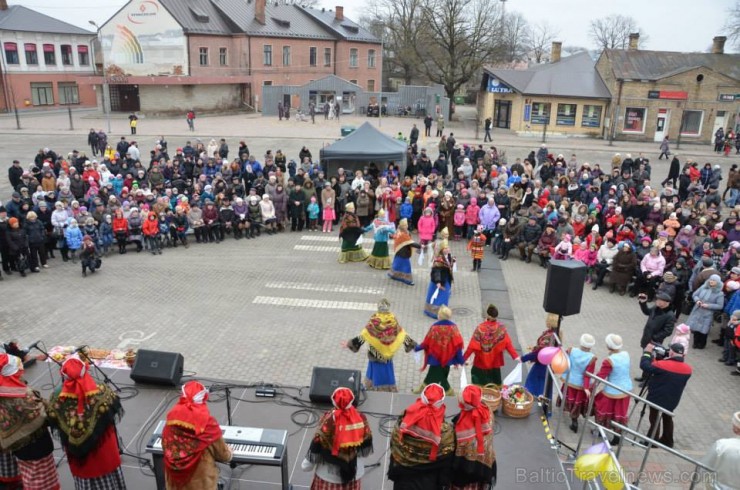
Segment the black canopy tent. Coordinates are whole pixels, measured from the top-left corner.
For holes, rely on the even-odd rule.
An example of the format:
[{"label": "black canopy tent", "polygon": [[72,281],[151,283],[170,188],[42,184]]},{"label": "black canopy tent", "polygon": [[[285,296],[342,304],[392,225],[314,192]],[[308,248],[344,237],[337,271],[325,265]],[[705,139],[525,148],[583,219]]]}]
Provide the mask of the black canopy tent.
[{"label": "black canopy tent", "polygon": [[320,150],[320,159],[324,168],[329,176],[336,175],[338,168],[343,168],[347,171],[361,170],[373,161],[381,171],[386,168],[389,162],[394,162],[402,175],[405,170],[407,143],[397,140],[381,132],[368,122],[365,123],[349,135]]}]

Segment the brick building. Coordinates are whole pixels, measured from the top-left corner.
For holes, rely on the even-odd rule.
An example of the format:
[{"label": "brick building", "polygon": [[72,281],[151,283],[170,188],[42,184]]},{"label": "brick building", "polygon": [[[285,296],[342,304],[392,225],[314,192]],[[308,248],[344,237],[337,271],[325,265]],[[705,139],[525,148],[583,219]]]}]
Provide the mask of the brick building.
[{"label": "brick building", "polygon": [[680,136],[682,141],[707,143],[712,140],[714,132],[720,127],[737,129],[740,124],[740,54],[724,54],[725,37],[715,37],[710,53],[688,53],[638,50],[639,34],[631,34],[629,48],[625,50],[604,50],[595,66],[613,96],[609,112],[609,119],[616,122],[607,131],[608,138],[639,141],[662,141],[664,136],[675,142]]},{"label": "brick building", "polygon": [[381,45],[379,40],[343,15],[343,7],[330,11],[285,4],[267,5],[266,0],[132,0],[102,26],[100,33],[112,110],[157,112],[214,111],[252,107],[260,111],[263,85],[301,85],[332,74],[372,91],[380,85]]},{"label": "brick building", "polygon": [[79,107],[96,107],[95,89],[85,81],[95,72],[91,58],[92,44],[95,34],[19,5],[8,6],[7,0],[0,0],[0,44],[3,50],[0,66],[0,111],[46,109],[70,106]]}]

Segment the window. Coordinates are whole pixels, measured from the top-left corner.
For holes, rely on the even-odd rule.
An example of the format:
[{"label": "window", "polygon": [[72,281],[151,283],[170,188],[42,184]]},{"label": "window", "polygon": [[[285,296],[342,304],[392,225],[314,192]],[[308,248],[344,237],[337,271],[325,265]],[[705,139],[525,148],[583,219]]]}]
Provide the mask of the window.
[{"label": "window", "polygon": [[549,124],[550,122],[551,103],[541,103],[535,102],[532,104],[531,119],[531,124]]},{"label": "window", "polygon": [[701,134],[703,119],[703,111],[699,110],[685,110],[683,114],[683,128],[681,132],[681,136],[698,136]]},{"label": "window", "polygon": [[272,64],[272,46],[270,45],[264,45],[263,52],[263,65],[267,66],[271,66]]},{"label": "window", "polygon": [[63,65],[73,65],[72,49],[72,45],[61,45],[61,56]]},{"label": "window", "polygon": [[209,62],[208,61],[208,48],[206,47],[200,47],[199,50],[199,62],[200,66],[208,66]]},{"label": "window", "polygon": [[329,68],[332,64],[332,52],[331,48],[324,48],[324,66]]},{"label": "window", "polygon": [[227,66],[228,64],[228,55],[227,48],[223,47],[219,49],[219,62],[220,66]]},{"label": "window", "polygon": [[24,45],[26,64],[29,65],[38,65],[38,61],[37,48],[36,44],[32,43],[27,43]]},{"label": "window", "polygon": [[4,45],[5,56],[7,64],[19,64],[19,58],[17,50],[17,43],[5,42]]},{"label": "window", "polygon": [[34,106],[45,105],[54,105],[53,91],[52,83],[31,83],[32,102]]},{"label": "window", "polygon": [[623,132],[644,133],[645,127],[645,121],[647,109],[645,108],[637,108],[627,107],[625,111],[624,123],[623,128]]},{"label": "window", "polygon": [[90,65],[89,64],[89,59],[88,46],[83,45],[79,45],[78,47],[78,51],[79,65],[84,66]]},{"label": "window", "polygon": [[368,80],[367,85],[367,91],[370,92],[374,92],[375,90],[375,80]]},{"label": "window", "polygon": [[349,66],[352,68],[357,68],[358,66],[358,49],[356,48],[352,48],[351,50],[350,48],[350,53]]},{"label": "window", "polygon": [[55,48],[54,44],[43,44],[44,57],[44,61],[47,66],[52,66],[56,65]]},{"label": "window", "polygon": [[283,52],[282,56],[283,58],[282,62],[283,66],[290,66],[291,62],[291,50],[290,46],[283,46]]},{"label": "window", "polygon": [[577,104],[558,104],[557,109],[556,125],[565,126],[575,126],[575,121]]},{"label": "window", "polygon": [[263,86],[272,86],[272,81],[263,81]]},{"label": "window", "polygon": [[64,105],[79,104],[79,96],[77,83],[73,82],[58,82],[59,100],[59,104]]},{"label": "window", "polygon": [[368,49],[368,58],[367,62],[369,68],[375,68],[376,64],[375,59],[376,52],[374,49],[370,49],[369,51]]},{"label": "window", "polygon": [[581,127],[600,127],[601,121],[601,117],[603,106],[589,105],[584,105],[583,110]]},{"label": "window", "polygon": [[312,68],[313,67],[317,66],[317,48],[315,47],[310,47],[309,50],[309,64]]}]

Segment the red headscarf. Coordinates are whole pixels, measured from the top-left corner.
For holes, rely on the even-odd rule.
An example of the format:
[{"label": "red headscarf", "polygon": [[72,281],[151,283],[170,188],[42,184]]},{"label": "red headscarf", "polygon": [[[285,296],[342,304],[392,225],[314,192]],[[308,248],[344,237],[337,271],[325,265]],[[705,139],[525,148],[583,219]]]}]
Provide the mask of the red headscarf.
[{"label": "red headscarf", "polygon": [[441,441],[441,434],[445,411],[444,399],[445,391],[441,385],[434,383],[425,387],[417,401],[406,409],[405,413],[400,425],[401,434],[407,434],[431,443],[432,447],[429,457],[432,461],[436,460],[438,448]]},{"label": "red headscarf", "polygon": [[23,365],[21,359],[15,356],[2,353],[0,357],[0,397],[9,398],[21,398],[26,396],[27,392],[27,386],[21,379],[23,369]]},{"label": "red headscarf", "polygon": [[78,413],[82,415],[85,411],[86,398],[90,395],[97,393],[98,389],[97,385],[88,372],[87,366],[83,361],[76,357],[70,357],[62,364],[61,373],[63,379],[63,383],[60,395],[62,397],[76,397],[78,401]]},{"label": "red headscarf", "polygon": [[[464,345],[464,341],[456,324],[451,321],[447,318],[442,319],[443,315],[440,308],[439,320],[432,325],[421,345],[425,351],[426,355],[430,355],[437,359],[442,367],[447,367],[457,353]],[[425,355],[425,359],[424,368],[427,364],[427,360]]]},{"label": "red headscarf", "polygon": [[459,405],[461,411],[455,427],[457,441],[466,441],[475,437],[477,444],[477,451],[480,455],[484,453],[484,443],[483,436],[491,432],[492,428],[490,423],[491,415],[489,408],[481,403],[482,395],[481,387],[474,385],[467,385],[460,396]]},{"label": "red headscarf", "polygon": [[353,405],[354,399],[354,395],[352,391],[345,387],[338,387],[332,395],[332,402],[335,408],[332,413],[335,427],[335,432],[332,447],[332,455],[337,456],[340,449],[359,446],[365,441],[365,425],[362,417]]},{"label": "red headscarf", "polygon": [[176,405],[171,409],[166,418],[166,425],[162,433],[164,453],[165,470],[169,479],[176,485],[185,485],[190,481],[204,451],[223,435],[217,421],[212,417],[206,404],[208,397],[208,390],[200,383],[196,381],[190,381],[182,387],[182,395]]}]

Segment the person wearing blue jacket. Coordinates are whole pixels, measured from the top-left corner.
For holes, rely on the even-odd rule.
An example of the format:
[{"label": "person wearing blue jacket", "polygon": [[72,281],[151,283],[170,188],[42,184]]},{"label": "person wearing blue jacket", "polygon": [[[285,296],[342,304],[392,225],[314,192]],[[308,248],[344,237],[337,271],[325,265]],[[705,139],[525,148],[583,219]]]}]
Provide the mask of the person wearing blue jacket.
[{"label": "person wearing blue jacket", "polygon": [[400,219],[407,219],[410,224],[412,221],[413,211],[413,206],[410,197],[406,197],[405,202],[401,205],[400,210]]},{"label": "person wearing blue jacket", "polygon": [[82,246],[83,235],[78,225],[77,221],[73,218],[69,218],[67,227],[64,231],[65,238],[67,246],[71,252],[72,256],[72,262],[77,263],[77,252]]}]

